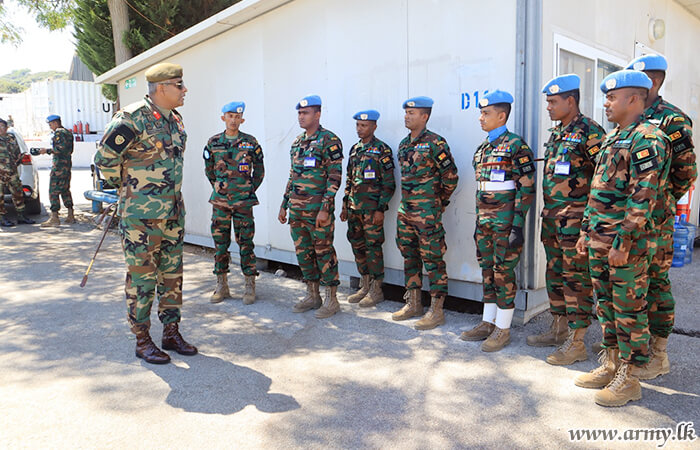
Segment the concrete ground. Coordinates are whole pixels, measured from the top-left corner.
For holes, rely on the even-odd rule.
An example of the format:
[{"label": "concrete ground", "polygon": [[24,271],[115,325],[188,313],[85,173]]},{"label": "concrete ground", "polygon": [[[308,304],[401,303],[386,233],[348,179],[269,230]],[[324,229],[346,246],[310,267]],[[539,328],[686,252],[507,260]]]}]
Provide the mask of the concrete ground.
[{"label": "concrete ground", "polygon": [[[153,366],[133,357],[134,341],[126,323],[123,291],[124,265],[118,235],[110,232],[85,288],[78,286],[101,233],[90,221],[89,204],[83,200],[78,203],[80,223],[44,231],[37,225],[0,229],[0,448],[399,448],[403,449],[492,447],[531,448],[657,448],[663,441],[569,442],[569,430],[583,428],[627,430],[672,427],[688,420],[700,429],[699,338],[675,334],[670,339],[671,374],[643,383],[643,399],[622,408],[602,408],[592,402],[595,391],[575,387],[572,378],[597,366],[595,357],[569,367],[554,367],[543,361],[553,348],[528,348],[525,337],[548,327],[547,313],[513,331],[513,343],[498,354],[481,353],[478,344],[459,341],[459,333],[477,324],[481,316],[447,312],[447,325],[424,333],[412,329],[413,320],[397,324],[389,317],[401,304],[390,301],[366,310],[347,303],[348,289],[340,293],[342,312],[327,320],[315,320],[313,313],[293,314],[290,306],[305,294],[302,283],[265,272],[258,278],[258,302],[247,307],[238,299],[215,305],[208,301],[214,285],[211,253],[188,245],[185,251],[183,335],[199,347],[200,355],[189,357],[173,354],[173,364]],[[691,334],[700,330],[698,298],[700,253],[697,249],[693,265],[672,270],[673,290],[678,303],[677,326]],[[668,441],[665,448],[698,448],[698,441]],[[229,279],[233,293],[241,290],[244,278],[234,270]],[[596,324],[586,339],[588,345],[601,337]],[[153,336],[160,337],[161,327],[154,314]]]}]

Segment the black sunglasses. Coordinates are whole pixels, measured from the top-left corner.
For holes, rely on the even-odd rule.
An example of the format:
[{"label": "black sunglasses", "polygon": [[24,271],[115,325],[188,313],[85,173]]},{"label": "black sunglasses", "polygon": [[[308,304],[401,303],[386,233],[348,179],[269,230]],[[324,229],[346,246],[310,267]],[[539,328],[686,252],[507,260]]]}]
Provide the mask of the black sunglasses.
[{"label": "black sunglasses", "polygon": [[177,82],[173,82],[175,83],[169,82],[164,82],[158,84],[167,85],[172,85],[176,87],[177,89],[182,90],[184,89],[184,81],[181,81]]}]

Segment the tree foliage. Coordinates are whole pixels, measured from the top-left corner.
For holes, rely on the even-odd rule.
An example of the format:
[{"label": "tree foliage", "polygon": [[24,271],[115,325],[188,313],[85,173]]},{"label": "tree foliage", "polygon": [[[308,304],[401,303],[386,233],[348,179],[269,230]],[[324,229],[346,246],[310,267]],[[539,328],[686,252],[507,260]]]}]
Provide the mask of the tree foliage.
[{"label": "tree foliage", "polygon": [[67,79],[68,75],[66,72],[54,71],[50,71],[31,73],[30,69],[18,69],[20,70],[15,70],[8,74],[0,76],[0,92],[5,93],[16,93],[21,92],[29,88],[31,83],[48,79]]},{"label": "tree foliage", "polygon": [[[50,30],[56,30],[63,29],[71,22],[74,5],[74,0],[14,0],[15,4],[24,8],[34,17],[39,25]],[[22,40],[22,34],[23,30],[10,22],[7,18],[8,5],[4,2],[0,1],[0,43],[9,43],[15,45],[19,45]]]}]

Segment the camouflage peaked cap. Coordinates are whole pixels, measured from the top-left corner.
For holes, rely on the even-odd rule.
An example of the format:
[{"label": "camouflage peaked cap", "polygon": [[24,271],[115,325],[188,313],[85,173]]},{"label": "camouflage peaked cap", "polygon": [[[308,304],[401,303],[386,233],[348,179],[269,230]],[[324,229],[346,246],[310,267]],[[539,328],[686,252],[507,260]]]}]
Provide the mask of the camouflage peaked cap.
[{"label": "camouflage peaked cap", "polygon": [[164,81],[175,78],[182,77],[183,73],[183,69],[180,65],[169,63],[161,63],[150,67],[145,73],[146,81],[153,83]]}]

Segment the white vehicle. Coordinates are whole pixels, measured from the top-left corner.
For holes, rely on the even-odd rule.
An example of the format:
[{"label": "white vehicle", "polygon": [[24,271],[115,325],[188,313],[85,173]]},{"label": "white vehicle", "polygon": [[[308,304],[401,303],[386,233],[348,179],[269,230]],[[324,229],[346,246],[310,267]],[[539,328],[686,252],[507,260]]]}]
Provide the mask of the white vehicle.
[{"label": "white vehicle", "polygon": [[[22,156],[20,164],[18,166],[18,171],[21,183],[25,201],[26,215],[35,215],[41,213],[41,205],[39,193],[39,178],[35,164],[27,146],[21,134],[13,128],[9,128],[8,133],[13,134],[18,142]],[[7,186],[5,186],[3,194],[3,201],[10,203],[12,202],[12,198]]]}]

